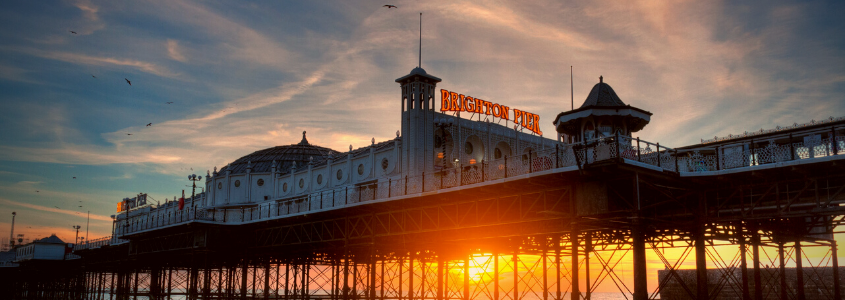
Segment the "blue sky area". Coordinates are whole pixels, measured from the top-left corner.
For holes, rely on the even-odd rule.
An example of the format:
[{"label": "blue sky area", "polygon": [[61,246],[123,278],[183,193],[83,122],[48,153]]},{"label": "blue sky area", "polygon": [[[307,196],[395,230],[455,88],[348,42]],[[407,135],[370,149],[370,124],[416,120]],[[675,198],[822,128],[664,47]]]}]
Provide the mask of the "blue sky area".
[{"label": "blue sky area", "polygon": [[342,151],[393,137],[399,128],[400,90],[395,81],[417,65],[419,13],[423,13],[422,68],[444,80],[439,87],[540,114],[541,130],[553,136],[552,117],[570,107],[570,66],[574,66],[574,104],[578,107],[601,74],[625,102],[654,113],[651,123],[636,136],[670,146],[686,146],[707,138],[845,115],[845,2],[839,1],[513,1],[394,1],[395,9],[384,8],[385,1],[11,1],[0,3],[0,155],[0,233],[8,233],[12,210],[18,213],[16,231],[36,238],[55,233],[67,241],[73,241],[72,225],[85,225],[85,213],[91,212],[90,239],[109,235],[117,201],[144,191],[159,201],[181,194],[190,173],[202,174],[261,148],[297,143],[306,129],[310,142]]}]

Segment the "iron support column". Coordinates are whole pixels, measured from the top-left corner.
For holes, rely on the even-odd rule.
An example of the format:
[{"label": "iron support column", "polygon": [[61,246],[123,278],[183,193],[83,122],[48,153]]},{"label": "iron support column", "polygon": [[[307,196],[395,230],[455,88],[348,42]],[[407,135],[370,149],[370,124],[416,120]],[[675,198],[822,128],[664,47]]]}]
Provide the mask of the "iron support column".
[{"label": "iron support column", "polygon": [[198,267],[194,266],[190,267],[190,284],[189,299],[197,299],[199,294],[198,291],[198,285],[199,279],[198,281],[199,272]]},{"label": "iron support column", "polygon": [[632,236],[633,244],[634,290],[633,300],[648,300],[647,273],[646,258],[645,239],[643,234],[641,221],[637,215],[633,221]]},{"label": "iron support column", "polygon": [[585,233],[584,242],[585,240],[585,246],[584,244],[585,252],[585,291],[586,295],[585,300],[591,300],[591,288],[590,265],[590,254],[592,251],[592,245],[591,236],[589,233]]},{"label": "iron support column", "polygon": [[241,286],[241,298],[245,300],[247,299],[247,293],[248,285],[247,287],[248,271],[248,262],[245,258],[243,261],[242,267]]},{"label": "iron support column", "polygon": [[271,266],[269,262],[269,261],[265,263],[264,272],[264,285],[263,290],[264,298],[265,300],[269,299],[270,292],[270,278]]},{"label": "iron support column", "polygon": [[555,254],[556,276],[556,295],[555,300],[562,300],[561,287],[561,269],[560,240],[560,236],[556,235],[554,239],[555,245]]},{"label": "iron support column", "polygon": [[740,265],[741,280],[742,298],[744,300],[750,300],[751,298],[749,289],[749,285],[747,265],[747,250],[744,233],[742,222],[739,222],[736,227],[736,233],[740,248],[740,254],[741,258]]},{"label": "iron support column", "polygon": [[763,300],[762,285],[760,263],[760,255],[759,251],[760,243],[760,238],[758,233],[756,227],[752,227],[752,235],[753,259],[753,264],[754,272],[753,276],[754,282],[754,300]]},{"label": "iron support column", "polygon": [[414,273],[414,256],[415,256],[413,251],[411,251],[409,257],[409,279],[408,298],[406,299],[410,300],[414,299],[414,279],[413,281]]},{"label": "iron support column", "polygon": [[788,300],[787,287],[788,289],[786,278],[786,264],[784,246],[784,242],[778,242],[779,269],[780,279],[780,287],[779,292],[781,300]]},{"label": "iron support column", "polygon": [[708,289],[708,283],[706,259],[706,248],[703,224],[700,224],[695,236],[695,254],[697,278],[696,282],[697,286],[697,298],[700,300],[709,300]]},{"label": "iron support column", "polygon": [[493,278],[497,279],[493,281],[494,288],[493,299],[491,300],[499,300],[499,258],[498,251],[495,251],[493,255],[494,263],[494,273]]},{"label": "iron support column", "polygon": [[466,256],[464,262],[464,278],[463,289],[464,299],[466,300],[470,300],[469,297],[469,267],[470,261],[469,256]]},{"label": "iron support column", "polygon": [[836,240],[832,240],[831,243],[832,260],[833,268],[834,294],[834,299],[842,299],[840,284],[840,279],[838,259],[837,250],[837,244]]},{"label": "iron support column", "polygon": [[518,266],[519,262],[518,257],[519,248],[518,243],[515,243],[513,250],[512,256],[513,272],[513,300],[519,300],[519,291],[518,287],[519,283]]},{"label": "iron support column", "polygon": [[444,289],[443,291],[444,283],[444,261],[442,253],[438,253],[437,259],[438,259],[437,282],[437,299],[439,300],[443,300],[444,298]]},{"label": "iron support column", "polygon": [[542,259],[542,263],[543,291],[543,300],[548,300],[549,289],[548,286],[547,258],[548,246],[547,248],[548,242],[548,238],[543,236],[543,243],[541,259]]},{"label": "iron support column", "polygon": [[579,276],[579,257],[578,253],[579,243],[578,235],[579,235],[578,229],[578,225],[574,222],[572,222],[571,225],[570,241],[571,257],[571,283],[572,285],[571,300],[580,300]]},{"label": "iron support column", "polygon": [[796,237],[795,244],[795,249],[796,275],[796,300],[804,300],[806,299],[804,287],[803,264],[803,260],[801,244],[800,237]]}]

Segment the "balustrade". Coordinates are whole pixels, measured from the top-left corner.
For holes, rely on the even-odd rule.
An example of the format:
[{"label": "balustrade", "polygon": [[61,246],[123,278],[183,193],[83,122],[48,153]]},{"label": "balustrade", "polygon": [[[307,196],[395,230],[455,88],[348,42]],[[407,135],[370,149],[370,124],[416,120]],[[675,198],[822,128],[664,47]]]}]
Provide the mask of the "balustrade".
[{"label": "balustrade", "polygon": [[[558,144],[553,148],[529,152],[518,156],[478,162],[470,165],[456,166],[412,176],[405,176],[397,178],[382,178],[375,182],[313,192],[292,198],[272,201],[247,208],[226,208],[205,210],[197,208],[184,212],[171,206],[130,218],[131,226],[123,229],[130,233],[184,222],[201,221],[221,223],[237,223],[258,221],[301,213],[338,208],[370,201],[457,187],[561,168],[580,166],[607,160],[617,160],[648,165],[672,172],[690,173],[739,168],[835,155],[845,153],[845,137],[838,136],[834,139],[807,139],[803,142],[778,144],[771,142],[762,147],[734,147],[719,153],[705,155],[695,150],[677,150],[635,138],[617,135],[574,144]],[[93,241],[87,244],[96,245]]]}]

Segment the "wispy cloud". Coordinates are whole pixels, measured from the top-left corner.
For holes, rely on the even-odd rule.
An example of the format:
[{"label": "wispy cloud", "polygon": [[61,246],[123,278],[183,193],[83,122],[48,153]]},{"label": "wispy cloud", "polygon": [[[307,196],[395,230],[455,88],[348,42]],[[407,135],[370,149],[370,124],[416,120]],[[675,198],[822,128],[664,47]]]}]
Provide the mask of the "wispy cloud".
[{"label": "wispy cloud", "polygon": [[169,39],[166,42],[166,48],[168,52],[168,55],[171,59],[182,62],[186,62],[187,58],[182,54],[182,51],[177,40]]},{"label": "wispy cloud", "polygon": [[[88,216],[87,214],[83,214],[77,211],[70,210],[53,207],[50,207],[27,203],[18,202],[10,200],[4,198],[0,198],[0,204],[12,205],[15,206],[24,207],[40,211],[56,213],[77,217],[85,220]],[[89,217],[94,220],[107,221],[113,221],[109,216],[105,216],[93,214]]]},{"label": "wispy cloud", "polygon": [[31,55],[43,58],[62,61],[71,63],[104,66],[112,65],[113,66],[125,66],[134,68],[140,71],[164,77],[175,78],[179,78],[179,74],[170,70],[166,67],[153,63],[133,59],[93,56],[84,54],[56,51],[45,51],[34,48],[18,47],[0,47],[0,50],[11,51],[17,52],[22,54]]},{"label": "wispy cloud", "polygon": [[77,0],[74,4],[83,14],[85,21],[80,28],[75,28],[78,34],[87,35],[91,34],[98,30],[105,28],[105,25],[100,18],[98,13],[100,8],[89,0]]}]

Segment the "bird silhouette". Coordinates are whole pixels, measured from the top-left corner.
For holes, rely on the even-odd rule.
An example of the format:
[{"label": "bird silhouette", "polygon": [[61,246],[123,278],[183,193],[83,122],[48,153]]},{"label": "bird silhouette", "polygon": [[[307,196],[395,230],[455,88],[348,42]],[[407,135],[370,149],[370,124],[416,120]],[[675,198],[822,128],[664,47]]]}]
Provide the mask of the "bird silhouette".
[{"label": "bird silhouette", "polygon": [[393,5],[385,5],[382,7],[387,7],[388,9],[393,8],[397,8],[397,6]]},{"label": "bird silhouette", "polygon": [[145,126],[150,127],[151,125],[151,123],[149,123]]},{"label": "bird silhouette", "polygon": [[73,34],[77,34],[77,32],[73,31],[68,31]]},{"label": "bird silhouette", "polygon": [[36,192],[39,192],[37,189]]},{"label": "bird silhouette", "polygon": [[55,206],[54,207],[58,209],[60,208],[56,206]]},{"label": "bird silhouette", "polygon": [[166,104],[171,104],[175,102],[173,102],[166,102]]},{"label": "bird silhouette", "polygon": [[92,74],[92,77],[96,79],[97,77],[96,76]]},{"label": "bird silhouette", "polygon": [[133,135],[131,133],[127,133],[127,135]]},{"label": "bird silhouette", "polygon": [[81,207],[83,206],[78,206]]},{"label": "bird silhouette", "polygon": [[125,77],[125,81],[131,86],[131,81],[126,78]]},{"label": "bird silhouette", "polygon": [[73,178],[74,179],[76,179],[75,175]]}]

